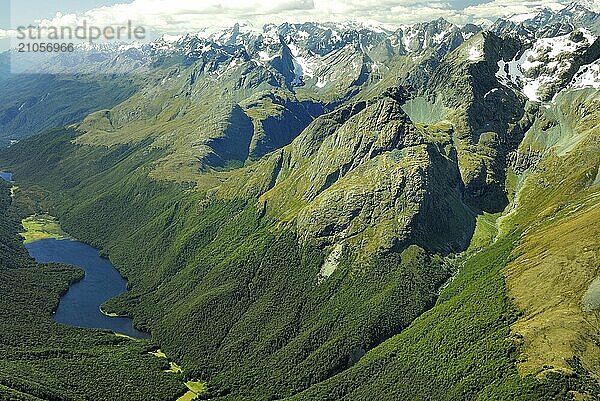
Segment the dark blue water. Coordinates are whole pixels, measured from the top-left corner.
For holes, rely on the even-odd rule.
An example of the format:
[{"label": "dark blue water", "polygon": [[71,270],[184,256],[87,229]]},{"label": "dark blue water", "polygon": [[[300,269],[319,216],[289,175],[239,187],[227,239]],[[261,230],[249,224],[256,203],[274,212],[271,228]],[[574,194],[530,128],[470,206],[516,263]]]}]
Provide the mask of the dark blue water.
[{"label": "dark blue water", "polygon": [[61,297],[58,308],[54,316],[54,320],[67,325],[90,328],[104,328],[136,338],[149,338],[150,334],[134,329],[132,319],[125,317],[110,317],[100,313],[100,306],[107,300],[127,291],[126,282],[108,259],[101,257],[98,250],[82,242],[71,240],[44,239],[25,244],[30,255],[37,261],[41,263],[64,263],[78,266],[85,270],[85,276],[82,280],[71,285],[67,293]]},{"label": "dark blue water", "polygon": [[12,173],[8,172],[0,171],[0,178],[8,182],[12,182]]}]

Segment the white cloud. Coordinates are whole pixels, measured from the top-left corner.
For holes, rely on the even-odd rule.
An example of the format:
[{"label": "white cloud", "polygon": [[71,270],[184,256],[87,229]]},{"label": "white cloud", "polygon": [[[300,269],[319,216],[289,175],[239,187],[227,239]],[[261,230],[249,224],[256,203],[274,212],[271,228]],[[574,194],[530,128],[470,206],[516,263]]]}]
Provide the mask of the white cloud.
[{"label": "white cloud", "polygon": [[43,25],[68,25],[81,24],[84,20],[89,24],[101,26],[123,24],[130,20],[139,25],[146,25],[161,30],[192,29],[230,22],[242,19],[257,20],[288,13],[314,11],[315,7],[313,0],[272,0],[268,1],[254,0],[209,0],[201,2],[190,0],[179,0],[167,2],[162,0],[135,0],[130,3],[116,4],[112,6],[96,8],[79,15],[71,14],[65,15],[58,13],[54,19],[38,21]]},{"label": "white cloud", "polygon": [[0,29],[0,39],[5,39],[13,37],[17,36],[16,35],[16,31],[12,30],[8,30]]},{"label": "white cloud", "polygon": [[486,18],[491,19],[503,16],[515,14],[524,14],[541,7],[548,7],[554,9],[559,9],[565,6],[559,0],[535,0],[531,1],[515,0],[495,0],[490,2],[477,5],[465,8],[462,12],[466,15],[476,18]]},{"label": "white cloud", "polygon": [[111,26],[126,24],[130,20],[136,25],[141,25],[158,33],[178,33],[196,31],[209,27],[230,25],[235,22],[244,21],[259,25],[269,22],[337,21],[342,20],[376,21],[394,24],[403,24],[431,20],[442,17],[456,23],[462,23],[490,19],[509,14],[527,12],[541,6],[560,7],[565,0],[494,0],[460,10],[453,9],[450,3],[443,0],[430,1],[424,0],[208,0],[200,2],[196,0],[135,0],[131,2],[93,9],[81,14],[58,14],[52,20],[36,21],[42,25],[65,26],[74,26],[80,24],[85,20],[88,25]]}]

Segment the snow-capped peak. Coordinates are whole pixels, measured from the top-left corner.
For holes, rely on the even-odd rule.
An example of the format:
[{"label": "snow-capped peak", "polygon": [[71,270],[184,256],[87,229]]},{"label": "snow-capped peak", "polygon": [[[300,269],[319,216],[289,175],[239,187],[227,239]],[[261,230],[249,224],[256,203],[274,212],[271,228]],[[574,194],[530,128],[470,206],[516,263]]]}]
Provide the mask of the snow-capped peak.
[{"label": "snow-capped peak", "polygon": [[600,89],[600,60],[596,60],[594,63],[587,65],[582,66],[574,76],[572,82],[571,80],[570,86],[577,89],[580,88],[591,88]]},{"label": "snow-capped peak", "polygon": [[578,0],[574,1],[569,5],[566,7],[572,7],[578,5],[596,13],[600,13],[600,3],[596,0]]},{"label": "snow-capped peak", "polygon": [[[498,60],[499,71],[495,75],[501,84],[518,89],[532,101],[543,101],[551,99],[566,84],[572,79],[573,66],[579,66],[583,55],[597,38],[587,29],[579,29],[568,34],[550,38],[542,38],[535,41],[532,47],[510,61]],[[579,82],[587,82],[594,77],[594,68],[578,72],[582,77]]]}]

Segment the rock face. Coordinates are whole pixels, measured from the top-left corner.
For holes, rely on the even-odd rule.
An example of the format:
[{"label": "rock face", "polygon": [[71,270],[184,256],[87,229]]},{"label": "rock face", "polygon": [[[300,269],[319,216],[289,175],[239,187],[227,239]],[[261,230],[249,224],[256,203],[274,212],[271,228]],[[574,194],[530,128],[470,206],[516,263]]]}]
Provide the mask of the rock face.
[{"label": "rock face", "polygon": [[498,71],[496,75],[503,85],[520,89],[531,101],[549,101],[574,78],[575,74],[583,67],[597,60],[600,56],[600,41],[586,29],[578,29],[564,35],[548,38],[542,38],[535,41],[530,48],[526,48],[511,60],[506,61],[502,59],[498,61]]},{"label": "rock face", "polygon": [[[296,228],[302,241],[326,247],[341,243],[369,253],[401,249],[409,243],[423,244],[427,249],[446,252],[464,247],[473,231],[473,213],[502,211],[508,202],[505,186],[507,165],[534,166],[537,150],[530,150],[525,160],[516,150],[537,117],[541,121],[538,104],[549,101],[562,91],[593,85],[600,45],[592,31],[598,17],[596,12],[574,5],[557,12],[542,10],[535,14],[501,19],[486,32],[470,25],[460,28],[442,19],[390,31],[349,24],[299,24],[267,25],[260,29],[238,25],[218,33],[165,38],[136,49],[137,59],[154,67],[149,84],[119,107],[92,115],[79,126],[78,144],[109,145],[147,141],[165,153],[151,174],[155,178],[195,181],[219,196],[257,201],[263,213]],[[215,170],[228,170],[215,181],[201,178]]]},{"label": "rock face", "polygon": [[[425,243],[443,252],[463,247],[473,228],[473,217],[461,200],[461,183],[456,156],[452,150],[448,136],[443,134],[433,138],[427,129],[417,129],[403,109],[402,90],[393,90],[368,104],[356,104],[336,113],[320,117],[284,151],[285,167],[280,165],[276,185],[260,197],[266,213],[280,219],[293,214],[303,241],[311,241],[321,247],[344,241],[372,251],[399,249],[409,242]],[[322,128],[333,121],[334,125],[327,131]],[[450,232],[456,235],[441,235]],[[426,216],[437,216],[434,220]],[[465,223],[455,225],[458,220]],[[314,133],[325,135],[316,137]]]},{"label": "rock face", "polygon": [[548,8],[543,8],[540,10],[532,13],[512,16],[498,19],[490,29],[492,31],[500,36],[516,35],[526,40],[534,40],[540,38],[546,38],[559,36],[567,34],[579,28],[587,28],[597,35],[600,35],[600,15],[592,4],[584,4],[580,1],[573,2],[557,12],[555,12]]},{"label": "rock face", "polygon": [[[473,26],[457,27],[442,19],[399,29],[393,32],[360,26],[332,24],[298,24],[268,25],[257,31],[241,25],[209,36],[190,35],[158,41],[139,51],[160,62],[162,74],[130,100],[109,112],[108,122],[101,122],[106,114],[91,117],[78,128],[86,134],[76,140],[83,144],[113,144],[151,138],[154,145],[168,152],[153,173],[155,177],[195,179],[198,169],[204,173],[248,165],[226,175],[212,192],[227,197],[257,198],[262,213],[296,227],[301,240],[325,248],[342,242],[370,253],[400,249],[409,243],[426,244],[427,249],[446,252],[464,247],[473,231],[473,212],[500,212],[509,202],[504,188],[507,164],[514,162],[517,148],[540,111],[534,104],[551,100],[556,94],[577,85],[585,87],[594,75],[599,43],[591,31],[578,25],[593,24],[596,13],[573,6],[557,13],[545,9],[534,15],[501,20],[485,33]],[[153,121],[152,130],[138,130],[148,118]],[[535,155],[519,162],[522,166],[534,164]],[[177,61],[187,67],[163,69]],[[516,35],[507,28],[518,27]]]},{"label": "rock face", "polygon": [[273,91],[274,92],[262,93],[245,100],[243,104],[244,111],[252,120],[254,125],[252,141],[249,146],[249,159],[255,160],[272,151],[279,149],[293,141],[312,121],[316,117],[323,113],[324,109],[321,104],[308,101],[302,102],[286,93]]},{"label": "rock face", "polygon": [[[60,193],[62,215],[86,237],[104,244],[122,263],[134,287],[127,298],[114,301],[119,309],[134,314],[180,357],[190,377],[207,377],[218,399],[283,399],[294,394],[309,399],[377,399],[376,393],[392,399],[495,398],[501,382],[509,399],[517,398],[513,341],[506,341],[510,325],[518,321],[506,283],[529,314],[531,325],[514,325],[537,350],[551,349],[553,366],[587,349],[581,360],[598,373],[594,332],[581,305],[597,306],[596,292],[583,298],[597,271],[598,206],[598,40],[592,30],[574,23],[594,21],[595,14],[572,7],[558,13],[547,11],[502,21],[483,33],[473,26],[459,28],[441,20],[390,31],[340,24],[268,25],[258,32],[240,25],[213,35],[189,35],[157,42],[123,53],[148,71],[140,91],[114,108],[95,112],[71,130],[56,130],[51,142],[40,136],[12,148],[25,165],[39,175],[53,172],[43,183]],[[446,257],[471,245],[479,252],[467,255],[455,280],[439,292],[453,271]],[[546,329],[568,327],[581,335],[566,347],[563,335],[553,335],[550,348]],[[532,391],[543,391],[538,400],[553,394],[527,376],[523,399],[534,399]],[[541,356],[527,363],[534,374],[549,361]],[[362,385],[376,375],[382,393]],[[569,263],[584,254],[585,270]],[[18,114],[13,107],[0,116],[1,122]],[[564,238],[579,245],[565,253]],[[38,158],[50,150],[59,154],[54,158]],[[491,213],[511,210],[498,221]],[[559,308],[570,298],[569,314]],[[516,257],[507,277],[502,271]],[[340,387],[320,393],[331,382]],[[423,386],[415,396],[415,382]]]},{"label": "rock face", "polygon": [[[78,120],[93,109],[111,108],[110,112],[91,116],[80,128],[86,135],[79,142],[92,145],[110,145],[134,143],[151,138],[154,147],[165,149],[168,155],[155,175],[173,177],[182,168],[188,180],[195,171],[242,164],[288,144],[318,115],[334,109],[395,72],[398,58],[406,60],[399,75],[410,75],[414,86],[423,86],[442,56],[454,49],[479,28],[471,25],[461,28],[441,19],[436,21],[399,28],[394,31],[357,24],[318,23],[267,25],[261,28],[239,25],[213,33],[188,34],[175,37],[167,36],[143,45],[115,46],[105,44],[87,47],[70,55],[60,55],[44,66],[44,70],[61,74],[85,72],[91,81],[87,88],[103,82],[106,73],[132,73],[131,83],[125,78],[121,88],[113,86],[99,92],[103,99],[90,99],[91,106],[76,114]],[[0,111],[0,135],[12,134],[14,140],[33,133],[20,128],[27,120],[34,120],[44,106],[44,100],[10,91]],[[252,128],[242,136],[252,138],[244,152],[236,151],[233,159],[210,146],[216,139],[247,128],[246,122],[234,129],[225,128],[242,120],[228,114],[228,110],[236,110],[232,105],[240,105],[252,120]],[[39,89],[52,96],[60,83],[50,83]],[[55,125],[72,121],[72,115],[62,116],[58,110]],[[123,95],[112,100],[105,92],[123,91]],[[140,86],[135,96],[118,105],[133,93],[134,84]],[[197,127],[206,127],[208,122],[212,132],[208,133]]]}]

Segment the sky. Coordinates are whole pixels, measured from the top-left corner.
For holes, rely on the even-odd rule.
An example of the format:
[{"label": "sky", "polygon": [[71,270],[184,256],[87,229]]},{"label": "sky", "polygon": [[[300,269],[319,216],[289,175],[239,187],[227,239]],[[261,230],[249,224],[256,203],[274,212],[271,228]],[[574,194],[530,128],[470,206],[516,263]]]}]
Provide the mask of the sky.
[{"label": "sky", "polygon": [[542,6],[559,8],[569,0],[167,0],[0,0],[0,40],[10,37],[18,26],[34,25],[75,26],[83,21],[101,27],[123,24],[130,20],[135,24],[144,26],[155,32],[173,34],[198,31],[204,28],[228,26],[241,21],[260,26],[268,22],[340,21],[347,20],[384,23],[395,25],[414,23],[443,17],[454,23],[481,22],[484,18],[492,21],[501,16],[516,13],[524,13]]}]

